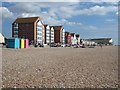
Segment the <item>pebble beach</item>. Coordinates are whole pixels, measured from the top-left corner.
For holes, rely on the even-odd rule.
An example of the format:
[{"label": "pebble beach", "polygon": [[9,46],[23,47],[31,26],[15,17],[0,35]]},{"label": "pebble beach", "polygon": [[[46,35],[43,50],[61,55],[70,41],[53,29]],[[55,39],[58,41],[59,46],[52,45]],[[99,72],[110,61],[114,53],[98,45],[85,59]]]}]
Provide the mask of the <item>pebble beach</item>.
[{"label": "pebble beach", "polygon": [[25,49],[17,49],[3,48],[2,51],[2,87],[5,88],[117,88],[118,86],[118,47],[116,46],[103,46],[102,48],[98,47],[92,48],[72,48],[68,47],[66,48],[58,47],[60,48],[55,47],[49,48],[39,48],[41,47],[35,48],[33,47]]}]

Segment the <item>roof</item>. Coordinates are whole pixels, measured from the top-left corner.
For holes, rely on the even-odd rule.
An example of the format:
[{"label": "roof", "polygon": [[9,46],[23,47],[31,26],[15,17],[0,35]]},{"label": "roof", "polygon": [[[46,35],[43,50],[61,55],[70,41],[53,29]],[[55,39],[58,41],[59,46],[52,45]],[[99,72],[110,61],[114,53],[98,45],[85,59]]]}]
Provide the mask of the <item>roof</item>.
[{"label": "roof", "polygon": [[75,33],[71,33],[71,36],[75,37],[74,36]]},{"label": "roof", "polygon": [[71,32],[65,32],[65,36],[68,36],[70,33]]},{"label": "roof", "polygon": [[54,28],[54,30],[60,30],[64,27],[60,26],[50,26]]},{"label": "roof", "polygon": [[76,37],[79,37],[81,35],[77,34],[76,33]]},{"label": "roof", "polygon": [[35,22],[41,18],[39,17],[28,17],[26,18],[18,18],[14,21],[17,23],[22,23],[31,22]]},{"label": "roof", "polygon": [[91,40],[93,41],[96,40],[109,40],[113,38],[96,38],[94,39],[83,39],[86,40],[92,41]]},{"label": "roof", "polygon": [[49,24],[44,24],[45,29],[48,25]]},{"label": "roof", "polygon": [[68,31],[64,32],[69,34],[71,32],[66,32]]},{"label": "roof", "polygon": [[98,38],[96,39],[90,39],[93,40],[109,40],[113,38]]}]

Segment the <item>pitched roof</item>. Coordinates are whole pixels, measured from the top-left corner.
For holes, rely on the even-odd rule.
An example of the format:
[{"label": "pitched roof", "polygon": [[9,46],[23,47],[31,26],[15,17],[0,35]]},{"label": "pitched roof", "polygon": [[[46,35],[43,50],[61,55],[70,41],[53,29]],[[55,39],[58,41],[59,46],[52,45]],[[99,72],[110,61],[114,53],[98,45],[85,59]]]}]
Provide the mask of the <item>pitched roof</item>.
[{"label": "pitched roof", "polygon": [[76,33],[76,37],[79,37],[81,35],[77,34]]},{"label": "pitched roof", "polygon": [[74,36],[75,33],[71,33],[71,36],[75,37]]},{"label": "pitched roof", "polygon": [[69,34],[71,32],[66,32],[68,31],[64,32]]},{"label": "pitched roof", "polygon": [[35,22],[41,18],[39,17],[28,17],[26,18],[18,18],[14,21],[17,23],[22,23],[31,22]]},{"label": "pitched roof", "polygon": [[96,40],[109,40],[113,38],[96,38],[94,39],[83,39],[86,40],[92,41],[91,40],[93,41]]},{"label": "pitched roof", "polygon": [[94,39],[90,39],[93,40],[109,40],[113,38],[96,38]]},{"label": "pitched roof", "polygon": [[54,30],[60,30],[64,27],[60,26],[50,26],[54,28]]},{"label": "pitched roof", "polygon": [[48,25],[49,24],[44,24],[44,28],[46,28]]}]

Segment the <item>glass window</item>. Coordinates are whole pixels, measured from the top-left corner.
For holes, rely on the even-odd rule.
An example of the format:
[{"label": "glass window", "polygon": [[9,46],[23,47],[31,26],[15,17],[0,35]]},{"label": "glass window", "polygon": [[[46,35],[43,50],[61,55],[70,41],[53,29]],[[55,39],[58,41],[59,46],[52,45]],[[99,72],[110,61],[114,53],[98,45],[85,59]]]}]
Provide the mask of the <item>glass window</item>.
[{"label": "glass window", "polygon": [[19,34],[17,33],[19,32],[14,32],[15,35]]}]

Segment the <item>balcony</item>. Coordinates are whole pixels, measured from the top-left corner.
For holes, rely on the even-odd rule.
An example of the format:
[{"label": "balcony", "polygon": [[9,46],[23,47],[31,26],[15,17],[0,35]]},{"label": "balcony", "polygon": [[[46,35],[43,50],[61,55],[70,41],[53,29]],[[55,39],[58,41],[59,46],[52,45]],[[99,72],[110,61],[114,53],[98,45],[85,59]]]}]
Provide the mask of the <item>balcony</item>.
[{"label": "balcony", "polygon": [[54,36],[51,36],[51,38],[54,38]]},{"label": "balcony", "polygon": [[37,42],[42,42],[42,40],[37,40]]},{"label": "balcony", "polygon": [[54,30],[51,30],[51,32],[54,32]]},{"label": "balcony", "polygon": [[14,29],[18,29],[18,27],[14,27]]},{"label": "balcony", "polygon": [[45,35],[49,37],[51,35],[47,34]]},{"label": "balcony", "polygon": [[37,26],[37,28],[42,29],[42,27],[41,26]]},{"label": "balcony", "polygon": [[40,35],[38,35],[36,36],[42,38],[42,36]]},{"label": "balcony", "polygon": [[15,35],[13,36],[17,38],[18,36],[19,35]]},{"label": "balcony", "polygon": [[16,23],[14,23],[14,27],[18,27],[18,24]]},{"label": "balcony", "polygon": [[37,31],[37,33],[42,33],[42,31]]},{"label": "balcony", "polygon": [[46,37],[46,39],[51,39],[48,37]]},{"label": "balcony", "polygon": [[18,32],[14,32],[14,35],[18,35]]},{"label": "balcony", "polygon": [[18,30],[14,30],[14,33],[18,33]]},{"label": "balcony", "polygon": [[50,33],[50,31],[46,31],[46,33]]},{"label": "balcony", "polygon": [[45,41],[48,43],[51,41],[47,40]]},{"label": "balcony", "polygon": [[51,34],[54,34],[54,32],[51,32]]}]

